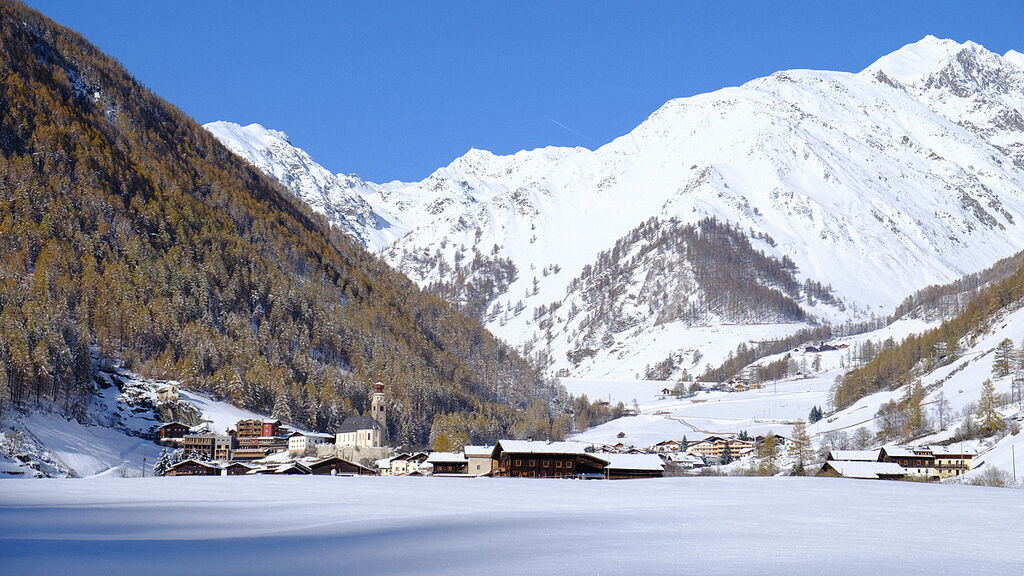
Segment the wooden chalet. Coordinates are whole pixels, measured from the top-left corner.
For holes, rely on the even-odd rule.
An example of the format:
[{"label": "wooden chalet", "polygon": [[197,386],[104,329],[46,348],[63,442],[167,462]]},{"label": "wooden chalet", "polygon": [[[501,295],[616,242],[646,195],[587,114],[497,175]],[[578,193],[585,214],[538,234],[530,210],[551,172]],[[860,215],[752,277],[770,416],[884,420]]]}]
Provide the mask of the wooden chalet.
[{"label": "wooden chalet", "polygon": [[929,452],[916,453],[912,450],[907,448],[894,446],[886,446],[881,449],[878,460],[879,462],[894,463],[899,465],[906,470],[908,474],[919,476],[932,476],[935,468],[933,454]]},{"label": "wooden chalet", "polygon": [[666,440],[668,441],[663,441],[656,444],[651,448],[654,452],[661,453],[678,452],[681,448],[681,442],[674,440]]},{"label": "wooden chalet", "polygon": [[583,450],[581,446],[574,442],[556,442],[500,440],[496,445],[492,453],[492,472],[493,476],[519,477],[555,478],[584,476],[603,477],[606,462]]},{"label": "wooden chalet", "polygon": [[230,476],[233,475],[245,475],[250,473],[253,469],[253,467],[241,462],[232,462],[223,466],[222,469],[226,475]]},{"label": "wooden chalet", "polygon": [[187,459],[171,466],[166,472],[166,476],[213,476],[220,475],[221,469],[219,465],[213,463],[192,459]]},{"label": "wooden chalet", "polygon": [[276,467],[270,472],[277,475],[307,475],[311,474],[310,468],[301,462],[292,462]]},{"label": "wooden chalet", "polygon": [[311,474],[318,475],[335,475],[340,476],[373,475],[377,474],[372,469],[357,463],[337,457],[329,457],[309,464],[308,468]]},{"label": "wooden chalet", "polygon": [[170,422],[159,427],[159,440],[162,442],[167,440],[180,439],[187,435],[190,431],[190,427],[180,422]]},{"label": "wooden chalet", "polygon": [[468,460],[463,453],[437,452],[433,452],[428,455],[426,462],[432,465],[434,475],[458,474],[468,474]]}]

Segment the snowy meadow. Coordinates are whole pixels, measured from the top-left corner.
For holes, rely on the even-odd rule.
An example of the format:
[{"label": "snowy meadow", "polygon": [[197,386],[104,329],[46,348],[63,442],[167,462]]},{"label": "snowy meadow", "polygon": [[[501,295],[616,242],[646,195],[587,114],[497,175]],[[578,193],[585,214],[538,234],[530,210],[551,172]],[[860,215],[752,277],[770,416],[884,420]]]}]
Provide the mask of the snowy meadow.
[{"label": "snowy meadow", "polygon": [[276,572],[358,574],[446,574],[462,571],[508,574],[742,574],[871,574],[886,573],[921,574],[948,573],[1021,574],[1024,537],[1017,529],[1024,507],[1020,490],[914,483],[812,478],[672,478],[631,481],[594,481],[509,479],[284,477],[123,478],[5,481],[0,486],[0,565],[4,574],[267,574]]}]

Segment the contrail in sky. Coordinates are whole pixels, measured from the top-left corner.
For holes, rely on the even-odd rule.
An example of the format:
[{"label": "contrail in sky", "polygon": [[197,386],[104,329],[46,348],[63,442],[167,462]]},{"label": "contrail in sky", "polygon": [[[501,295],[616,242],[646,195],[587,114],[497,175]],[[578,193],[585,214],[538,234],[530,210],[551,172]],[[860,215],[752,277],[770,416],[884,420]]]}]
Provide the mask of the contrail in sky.
[{"label": "contrail in sky", "polygon": [[560,127],[576,135],[586,139],[588,137],[576,130],[554,119],[550,119],[551,122]]}]

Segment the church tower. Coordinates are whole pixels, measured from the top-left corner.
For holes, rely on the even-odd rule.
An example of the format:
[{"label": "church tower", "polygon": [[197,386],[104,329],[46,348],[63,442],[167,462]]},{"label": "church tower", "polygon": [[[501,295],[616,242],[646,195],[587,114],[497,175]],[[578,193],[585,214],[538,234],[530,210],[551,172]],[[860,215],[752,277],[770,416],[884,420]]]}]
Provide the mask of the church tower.
[{"label": "church tower", "polygon": [[385,385],[381,382],[377,382],[374,386],[374,392],[371,399],[371,410],[370,415],[376,422],[380,424],[381,430],[381,442],[383,446],[387,444],[386,401],[384,390]]}]

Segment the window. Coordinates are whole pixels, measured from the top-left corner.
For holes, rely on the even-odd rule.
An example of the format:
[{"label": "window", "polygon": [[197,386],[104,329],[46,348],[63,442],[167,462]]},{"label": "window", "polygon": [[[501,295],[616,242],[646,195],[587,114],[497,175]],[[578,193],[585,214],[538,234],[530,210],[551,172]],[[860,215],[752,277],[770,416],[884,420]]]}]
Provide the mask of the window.
[{"label": "window", "polygon": [[514,462],[514,465],[518,467],[522,465],[522,461],[520,459],[516,459]]},{"label": "window", "polygon": [[531,459],[529,462],[529,466],[532,467],[536,467],[536,460]]},{"label": "window", "polygon": [[556,461],[555,463],[555,467],[558,468],[562,468],[563,464],[562,461]]}]

